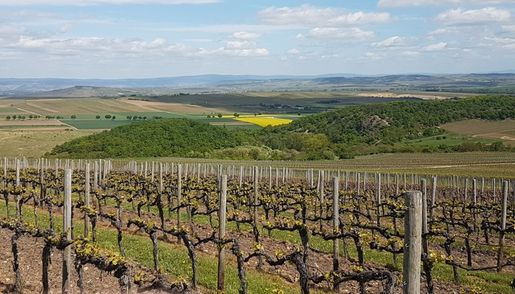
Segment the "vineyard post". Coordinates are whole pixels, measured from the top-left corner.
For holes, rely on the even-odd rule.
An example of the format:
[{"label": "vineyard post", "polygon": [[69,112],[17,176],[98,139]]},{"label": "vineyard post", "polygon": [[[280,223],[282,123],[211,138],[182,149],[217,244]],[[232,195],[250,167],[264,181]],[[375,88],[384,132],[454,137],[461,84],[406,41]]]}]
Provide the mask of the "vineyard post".
[{"label": "vineyard post", "polygon": [[[259,242],[259,238],[258,219],[258,215],[259,185],[258,176],[256,172],[254,175],[254,183],[253,204],[253,218],[252,216],[253,224],[253,230],[255,230],[254,234],[256,238],[255,242]],[[258,256],[258,263],[257,268],[261,270],[262,264],[262,260],[261,256]]]},{"label": "vineyard post", "polygon": [[277,167],[275,170],[275,185],[278,186],[279,176],[279,171]]},{"label": "vineyard post", "polygon": [[269,189],[272,189],[273,184],[272,175],[272,168],[273,167],[269,166]]},{"label": "vineyard post", "polygon": [[243,166],[240,166],[239,182],[239,187],[241,190],[243,180],[243,176],[244,168]]},{"label": "vineyard post", "polygon": [[323,224],[324,209],[325,197],[324,184],[325,186],[324,177],[325,174],[323,170],[320,173],[319,183],[320,187],[319,191],[320,203],[320,211],[319,209],[320,217],[320,230],[322,230]]},{"label": "vineyard post", "polygon": [[423,267],[425,272],[427,287],[430,294],[434,293],[433,284],[432,273],[431,275],[432,266],[429,260],[429,254],[428,241],[427,236],[429,232],[428,221],[428,206],[427,187],[427,183],[426,179],[421,179],[422,195],[422,248],[424,256],[423,263]]},{"label": "vineyard post", "polygon": [[405,227],[404,250],[403,279],[403,294],[415,294],[420,293],[420,281],[421,247],[422,225],[422,193],[419,191],[411,191],[405,193],[405,205],[407,209],[405,217]]},{"label": "vineyard post", "polygon": [[467,178],[465,179],[464,194],[464,204],[466,207],[466,203],[468,199],[468,187],[469,179]]},{"label": "vineyard post", "polygon": [[[220,200],[219,215],[219,241],[223,242],[225,237],[226,221],[226,211],[227,189],[227,175],[222,175],[221,182]],[[219,243],[218,267],[217,288],[220,291],[224,291],[224,256],[225,258],[224,245]]]},{"label": "vineyard post", "polygon": [[345,190],[348,190],[349,176],[350,176],[348,171],[346,171],[345,174]]},{"label": "vineyard post", "polygon": [[381,214],[380,212],[382,199],[381,198],[381,173],[380,173],[378,174],[377,175],[377,187],[376,194],[377,212],[377,225],[380,226],[380,218]]},{"label": "vineyard post", "polygon": [[[89,209],[90,205],[90,163],[88,162],[86,163],[85,178],[85,197],[84,202],[86,209]],[[90,222],[87,210],[84,215],[84,236],[87,237],[89,236],[89,226]]]},{"label": "vineyard post", "polygon": [[94,173],[93,184],[93,188],[94,190],[98,189],[98,168],[99,166],[97,161],[95,161],[94,168]]},{"label": "vineyard post", "polygon": [[[71,196],[72,190],[72,169],[65,169],[64,190],[64,194],[63,217],[63,232],[67,241],[71,241],[71,229],[72,201]],[[71,246],[66,246],[63,251],[62,283],[62,293],[69,293],[70,289],[70,280],[69,271],[71,267]]]},{"label": "vineyard post", "polygon": [[500,223],[501,224],[499,236],[499,242],[497,258],[497,271],[500,272],[502,268],[501,266],[501,262],[503,257],[504,242],[506,226],[507,218],[507,212],[508,190],[508,181],[504,181],[503,186],[503,190],[502,211]]},{"label": "vineyard post", "polygon": [[4,185],[7,186],[7,162],[8,164],[7,160],[8,161],[7,157],[4,157],[3,168],[4,166]]},{"label": "vineyard post", "polygon": [[357,184],[356,182],[357,186],[357,194],[360,195],[360,174],[358,171],[357,176]]},{"label": "vineyard post", "polygon": [[16,187],[19,187],[20,185],[20,160],[18,159],[16,159]]},{"label": "vineyard post", "polygon": [[399,175],[397,174],[395,174],[395,186],[396,184],[395,192],[396,190],[395,194],[398,195],[399,193]]},{"label": "vineyard post", "polygon": [[150,162],[152,163],[151,166],[151,183],[154,183],[155,167],[155,163],[154,161]]},{"label": "vineyard post", "polygon": [[201,165],[200,162],[197,166],[197,184],[201,183],[200,182],[201,176]]},{"label": "vineyard post", "polygon": [[[21,217],[21,205],[20,201],[21,195],[18,193],[16,193],[16,217],[19,221]],[[18,159],[16,159],[16,188],[20,188],[20,160]]]},{"label": "vineyard post", "polygon": [[481,182],[481,198],[484,199],[484,195],[485,181],[484,177],[482,177]]},{"label": "vineyard post", "polygon": [[159,193],[162,193],[163,191],[163,164],[161,161],[159,164]]},{"label": "vineyard post", "polygon": [[[339,232],[339,178],[335,177],[333,180],[333,234],[337,235]],[[339,246],[338,239],[333,239],[333,271],[339,271]],[[334,290],[337,291],[339,290],[339,284],[334,285]]]},{"label": "vineyard post", "polygon": [[432,187],[432,193],[430,211],[430,216],[431,220],[433,220],[434,214],[434,210],[436,202],[437,183],[437,176],[433,176]]},{"label": "vineyard post", "polygon": [[495,200],[496,194],[496,182],[495,177],[493,180],[492,178],[492,183],[493,197]]},{"label": "vineyard post", "polygon": [[178,178],[177,191],[177,227],[180,227],[180,207],[182,199],[182,166],[180,163],[177,167]]}]

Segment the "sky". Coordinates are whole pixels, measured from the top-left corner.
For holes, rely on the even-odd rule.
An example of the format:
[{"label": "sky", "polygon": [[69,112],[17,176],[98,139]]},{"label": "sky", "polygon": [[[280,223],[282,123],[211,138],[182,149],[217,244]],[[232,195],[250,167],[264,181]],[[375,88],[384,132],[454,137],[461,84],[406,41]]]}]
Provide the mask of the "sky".
[{"label": "sky", "polygon": [[208,74],[307,75],[339,73],[371,75],[386,74],[426,73],[431,74],[515,71],[515,0],[308,0],[304,1],[236,0],[0,0],[0,77],[27,78],[140,78]]}]

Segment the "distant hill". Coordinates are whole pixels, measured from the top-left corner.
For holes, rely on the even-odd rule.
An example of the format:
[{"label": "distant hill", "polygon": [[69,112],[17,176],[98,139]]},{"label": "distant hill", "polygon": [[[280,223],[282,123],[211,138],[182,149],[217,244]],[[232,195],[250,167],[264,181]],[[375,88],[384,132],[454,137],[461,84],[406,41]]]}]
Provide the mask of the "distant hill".
[{"label": "distant hill", "polygon": [[[268,76],[248,75],[208,75],[169,77],[141,79],[0,79],[0,95],[7,96],[64,97],[107,96],[111,95],[116,96],[120,93],[128,93],[142,95],[164,95],[180,91],[191,93],[210,92],[259,91],[326,91],[352,89],[379,90],[392,91],[396,90],[423,91],[440,92],[438,91],[481,93],[515,93],[515,73],[494,73],[490,74],[422,75],[418,74],[406,75],[361,76],[349,74],[339,74],[312,76],[273,75]],[[90,87],[89,91],[84,91],[84,87]]]}]

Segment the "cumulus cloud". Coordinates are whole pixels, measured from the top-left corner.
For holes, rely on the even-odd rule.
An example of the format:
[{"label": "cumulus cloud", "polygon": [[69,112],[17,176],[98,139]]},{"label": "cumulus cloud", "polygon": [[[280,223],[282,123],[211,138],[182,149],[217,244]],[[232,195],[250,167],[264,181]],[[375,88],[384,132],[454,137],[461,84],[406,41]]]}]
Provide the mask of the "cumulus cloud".
[{"label": "cumulus cloud", "polygon": [[253,40],[259,38],[261,35],[257,33],[251,32],[247,32],[244,31],[240,32],[236,32],[232,34],[232,37],[236,39],[243,40]]},{"label": "cumulus cloud", "polygon": [[0,6],[16,6],[39,5],[48,5],[71,6],[103,5],[111,5],[134,4],[148,4],[171,5],[192,5],[207,4],[218,3],[220,0],[71,0],[73,1],[67,0],[0,0]]},{"label": "cumulus cloud", "polygon": [[438,42],[440,43],[431,44],[426,46],[422,48],[423,51],[430,52],[440,51],[444,50],[448,48],[448,44],[445,42]]},{"label": "cumulus cloud", "polygon": [[338,28],[328,27],[318,28],[318,27],[309,31],[304,37],[310,37],[315,39],[347,41],[353,41],[351,42],[369,40],[375,36],[374,32],[369,31],[365,31],[359,28]]},{"label": "cumulus cloud", "polygon": [[508,3],[513,3],[513,0],[381,0],[377,3],[379,7],[398,7],[421,6],[431,6],[442,5],[463,4],[483,4],[481,5]]},{"label": "cumulus cloud", "polygon": [[449,25],[469,25],[490,23],[503,22],[509,21],[511,18],[511,12],[508,10],[501,9],[493,7],[489,7],[480,9],[472,10],[453,9],[443,12],[437,16],[437,20]]},{"label": "cumulus cloud", "polygon": [[391,17],[389,13],[369,13],[360,11],[356,12],[348,12],[341,9],[331,8],[321,8],[309,5],[305,5],[298,7],[269,7],[259,12],[259,16],[265,23],[277,25],[307,25],[327,27],[336,27],[372,23],[382,23],[390,21]]},{"label": "cumulus cloud", "polygon": [[404,45],[405,41],[406,40],[402,37],[398,36],[394,36],[389,38],[388,38],[380,42],[373,43],[372,46],[378,48],[387,48],[396,47]]}]

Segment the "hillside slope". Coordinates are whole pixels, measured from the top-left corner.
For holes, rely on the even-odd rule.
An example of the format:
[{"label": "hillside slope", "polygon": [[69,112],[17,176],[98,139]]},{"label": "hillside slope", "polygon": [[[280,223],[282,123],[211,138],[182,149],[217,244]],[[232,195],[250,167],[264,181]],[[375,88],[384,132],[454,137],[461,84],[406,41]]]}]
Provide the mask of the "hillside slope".
[{"label": "hillside slope", "polygon": [[437,126],[450,122],[469,119],[501,120],[515,117],[515,96],[484,96],[464,99],[437,101],[417,101],[386,103],[346,107],[338,110],[302,118],[295,121],[284,129],[290,132],[326,134],[332,143],[351,144],[363,143],[370,144],[391,144],[405,140],[431,136],[440,132]]},{"label": "hillside slope", "polygon": [[233,133],[228,131],[224,128],[213,126],[207,124],[185,119],[168,119],[164,120],[155,120],[118,127],[108,131],[70,141],[54,148],[49,155],[57,155],[61,157],[83,158],[130,157],[140,157],[193,156],[197,157],[216,149],[234,147],[241,144],[241,140]]}]

